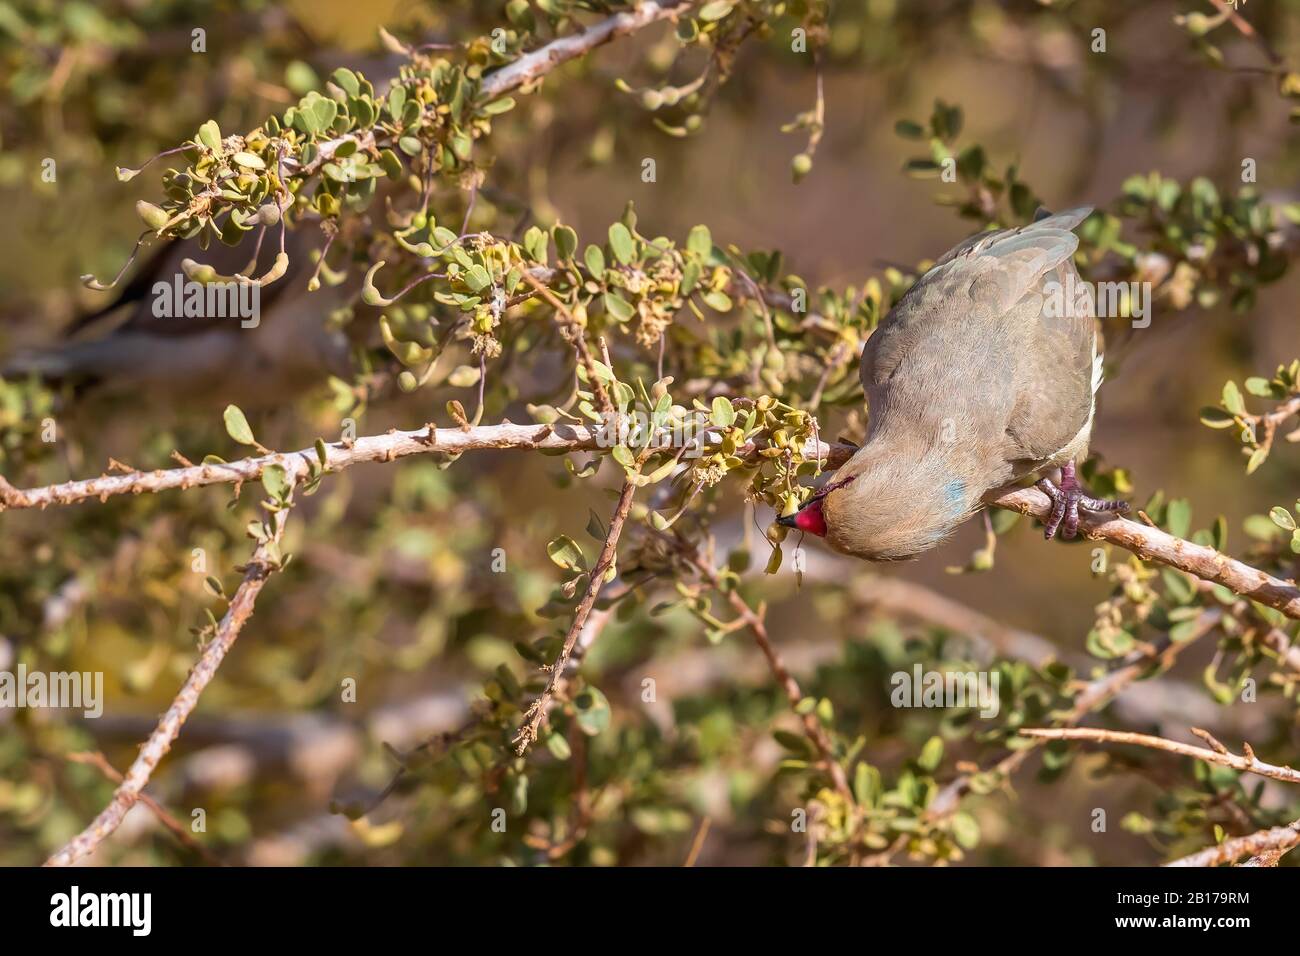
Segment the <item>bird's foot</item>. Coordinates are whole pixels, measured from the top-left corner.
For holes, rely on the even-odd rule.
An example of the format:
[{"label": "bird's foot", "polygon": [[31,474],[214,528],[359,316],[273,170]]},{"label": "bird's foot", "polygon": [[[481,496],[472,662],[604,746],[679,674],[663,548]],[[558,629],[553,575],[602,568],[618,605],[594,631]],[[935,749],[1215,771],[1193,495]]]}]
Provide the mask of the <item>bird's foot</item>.
[{"label": "bird's foot", "polygon": [[1069,462],[1061,468],[1060,486],[1045,477],[1036,483],[1038,488],[1046,493],[1052,502],[1052,511],[1044,527],[1045,539],[1052,539],[1060,528],[1065,539],[1072,539],[1077,535],[1080,508],[1096,512],[1127,512],[1130,505],[1126,502],[1092,498],[1084,493],[1077,479],[1074,462]]}]

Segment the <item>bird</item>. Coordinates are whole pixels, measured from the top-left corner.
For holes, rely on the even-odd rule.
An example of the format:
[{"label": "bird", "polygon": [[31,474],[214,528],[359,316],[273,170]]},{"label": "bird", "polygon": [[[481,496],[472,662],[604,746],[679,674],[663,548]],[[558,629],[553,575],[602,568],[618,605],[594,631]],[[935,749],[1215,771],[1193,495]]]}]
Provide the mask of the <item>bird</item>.
[{"label": "bird", "polygon": [[0,378],[16,379],[34,376],[49,382],[69,382],[81,393],[145,396],[170,402],[239,402],[247,407],[278,404],[329,374],[350,376],[349,341],[327,318],[332,311],[357,304],[362,283],[356,269],[338,286],[324,285],[315,293],[308,292],[308,281],[314,268],[309,254],[323,242],[316,230],[300,229],[286,232],[288,266],[282,278],[258,291],[255,314],[250,318],[203,310],[187,315],[182,302],[170,301],[186,278],[182,263],[188,258],[211,266],[220,274],[264,274],[278,251],[271,235],[250,269],[250,249],[215,243],[204,251],[194,239],[164,241],[140,266],[132,278],[101,307],[71,322],[56,345],[21,350],[0,360]]},{"label": "bird", "polygon": [[866,440],[834,476],[797,511],[778,519],[779,524],[821,536],[833,550],[872,561],[908,560],[940,544],[981,507],[986,492],[1031,477],[1053,502],[1045,537],[1076,535],[1080,510],[1124,511],[1128,504],[1088,497],[1078,481],[1077,464],[1087,456],[1102,371],[1094,300],[1072,261],[1079,242],[1073,231],[1093,210],[1088,206],[1051,214],[1043,210],[1028,226],[976,234],[947,252],[908,290],[868,338],[861,359],[860,374],[869,412]]}]

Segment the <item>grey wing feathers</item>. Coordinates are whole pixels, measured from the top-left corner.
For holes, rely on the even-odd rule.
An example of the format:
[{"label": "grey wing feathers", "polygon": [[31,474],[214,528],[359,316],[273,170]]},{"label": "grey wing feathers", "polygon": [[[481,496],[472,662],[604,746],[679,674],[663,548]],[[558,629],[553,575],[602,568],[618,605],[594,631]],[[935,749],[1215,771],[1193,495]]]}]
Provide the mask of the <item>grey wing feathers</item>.
[{"label": "grey wing feathers", "polygon": [[871,388],[887,380],[908,350],[937,323],[964,322],[973,317],[1005,315],[1025,294],[1039,285],[1045,276],[1070,259],[1078,245],[1078,238],[1070,231],[1091,213],[1091,207],[1078,207],[1018,228],[984,233],[968,238],[936,261],[935,265],[914,284],[870,337],[863,354],[860,372],[864,388],[870,393]]},{"label": "grey wing feathers", "polygon": [[[1091,307],[1057,320],[1049,320],[1044,305],[1057,284],[1069,289],[1079,279],[1072,258],[1079,242],[1071,231],[1092,211],[1087,207],[1047,216],[1025,227],[975,235],[946,254],[911,288],[869,338],[862,357],[861,376],[870,406],[873,430],[900,409],[904,418],[936,414],[937,400],[948,414],[977,418],[983,446],[1022,473],[1086,447],[1093,406],[1095,326]],[[947,391],[941,399],[934,389],[940,382]],[[980,382],[975,388],[962,388],[961,382]]]},{"label": "grey wing feathers", "polygon": [[[1007,460],[1028,463],[1059,463],[1086,453],[1094,406],[1094,393],[1100,381],[1096,345],[1095,309],[1091,297],[1075,301],[1070,315],[1044,318],[1042,299],[1037,295],[1026,306],[1036,320],[1027,323],[1019,372],[1016,403],[1006,429]],[[1043,279],[1068,289],[1080,281],[1072,261],[1065,261]]]}]

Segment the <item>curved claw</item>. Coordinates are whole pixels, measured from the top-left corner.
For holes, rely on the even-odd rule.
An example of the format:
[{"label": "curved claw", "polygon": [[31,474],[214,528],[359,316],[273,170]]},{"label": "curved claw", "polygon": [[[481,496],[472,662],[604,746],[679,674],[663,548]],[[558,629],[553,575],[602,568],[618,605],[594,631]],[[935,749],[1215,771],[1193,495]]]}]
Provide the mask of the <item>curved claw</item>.
[{"label": "curved claw", "polygon": [[1131,506],[1126,502],[1093,498],[1084,494],[1076,478],[1074,462],[1070,462],[1062,467],[1059,487],[1048,478],[1041,479],[1035,484],[1052,500],[1052,511],[1044,525],[1044,537],[1051,540],[1061,528],[1063,539],[1073,539],[1078,533],[1080,508],[1095,512],[1127,512]]}]

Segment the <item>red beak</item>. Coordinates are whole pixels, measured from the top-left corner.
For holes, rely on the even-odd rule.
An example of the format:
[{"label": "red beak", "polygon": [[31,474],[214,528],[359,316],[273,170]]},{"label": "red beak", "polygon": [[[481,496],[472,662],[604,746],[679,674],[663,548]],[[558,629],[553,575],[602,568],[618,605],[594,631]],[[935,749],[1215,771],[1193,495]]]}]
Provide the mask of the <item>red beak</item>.
[{"label": "red beak", "polygon": [[822,508],[823,497],[819,497],[811,500],[799,511],[792,515],[778,518],[778,524],[788,527],[792,527],[824,538],[827,529]]}]

